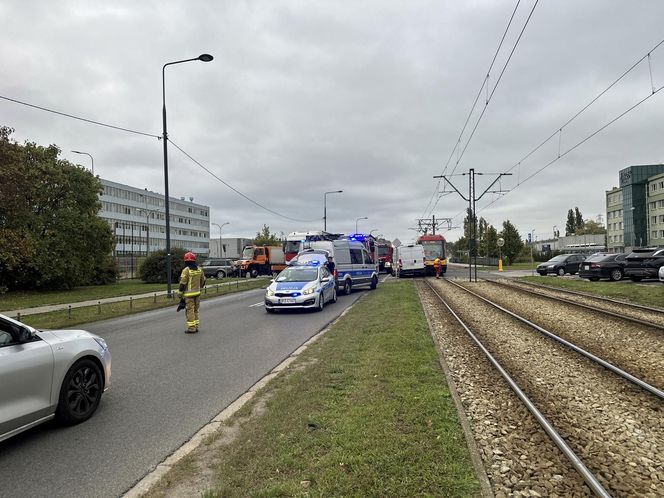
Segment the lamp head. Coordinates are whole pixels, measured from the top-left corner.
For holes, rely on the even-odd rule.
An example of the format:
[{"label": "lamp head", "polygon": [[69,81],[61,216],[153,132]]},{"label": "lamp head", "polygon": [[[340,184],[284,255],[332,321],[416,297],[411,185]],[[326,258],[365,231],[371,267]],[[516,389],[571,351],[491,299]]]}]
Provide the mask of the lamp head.
[{"label": "lamp head", "polygon": [[214,58],[212,55],[208,54],[201,54],[197,59],[203,62],[209,62],[213,60]]}]

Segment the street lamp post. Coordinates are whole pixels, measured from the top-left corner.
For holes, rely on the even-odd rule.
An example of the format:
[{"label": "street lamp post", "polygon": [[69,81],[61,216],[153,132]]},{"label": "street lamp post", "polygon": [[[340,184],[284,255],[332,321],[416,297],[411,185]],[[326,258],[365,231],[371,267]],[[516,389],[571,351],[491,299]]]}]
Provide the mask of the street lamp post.
[{"label": "street lamp post", "polygon": [[92,163],[91,170],[92,175],[94,176],[94,159],[92,155],[86,152],[74,150],[70,151],[77,154],[85,155],[89,156],[91,160]]},{"label": "street lamp post", "polygon": [[168,166],[167,145],[168,140],[167,129],[167,117],[165,101],[165,68],[170,65],[199,60],[203,62],[209,62],[213,60],[213,56],[208,54],[201,54],[199,57],[175,61],[164,64],[162,68],[162,87],[163,105],[162,109],[163,131],[163,159],[164,165],[165,195],[166,241],[166,261],[167,283],[167,297],[171,299],[172,295],[171,255],[170,250],[170,221],[169,198]]},{"label": "street lamp post", "polygon": [[336,191],[332,191],[324,192],[324,231],[326,231],[327,230],[326,225],[326,218],[327,220],[326,211],[326,198],[328,194],[343,193],[343,190],[338,190]]},{"label": "street lamp post", "polygon": [[366,217],[360,217],[356,219],[356,228],[355,232],[357,235],[358,231],[358,224],[359,220],[366,220],[369,218],[365,216]]},{"label": "street lamp post", "polygon": [[[211,224],[219,228],[219,247],[220,257],[225,257],[225,252],[226,251],[221,248],[223,248],[222,239],[222,227],[230,224],[230,222],[226,222],[220,225],[216,223]],[[222,256],[222,254],[222,250],[223,250],[223,254]]]}]

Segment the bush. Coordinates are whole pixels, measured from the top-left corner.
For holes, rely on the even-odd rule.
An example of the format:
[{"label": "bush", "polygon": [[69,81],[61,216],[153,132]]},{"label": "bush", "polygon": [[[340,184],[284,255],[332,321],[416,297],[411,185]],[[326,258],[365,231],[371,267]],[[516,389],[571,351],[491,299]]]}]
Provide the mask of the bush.
[{"label": "bush", "polygon": [[97,264],[93,270],[93,274],[89,283],[91,285],[103,285],[116,283],[119,277],[119,268],[116,261],[110,256]]},{"label": "bush", "polygon": [[[143,261],[139,267],[139,278],[146,283],[167,283],[166,262],[166,250],[160,250],[151,254]],[[187,250],[180,248],[171,248],[171,268],[172,282],[177,282],[184,265],[183,257]]]}]

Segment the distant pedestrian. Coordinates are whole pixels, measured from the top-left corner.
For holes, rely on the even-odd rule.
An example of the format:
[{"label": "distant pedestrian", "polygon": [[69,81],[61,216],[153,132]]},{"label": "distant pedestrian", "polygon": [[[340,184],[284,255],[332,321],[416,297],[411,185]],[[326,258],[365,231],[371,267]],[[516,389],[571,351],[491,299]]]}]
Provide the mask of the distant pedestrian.
[{"label": "distant pedestrian", "polygon": [[185,333],[190,334],[199,332],[199,310],[201,289],[205,286],[205,277],[203,272],[196,264],[196,255],[191,252],[187,252],[184,256],[185,267],[182,271],[179,282],[178,297],[185,300],[186,320],[187,329]]},{"label": "distant pedestrian", "polygon": [[440,277],[441,266],[441,262],[439,258],[437,257],[434,261],[433,265],[434,267],[436,279],[439,279]]}]

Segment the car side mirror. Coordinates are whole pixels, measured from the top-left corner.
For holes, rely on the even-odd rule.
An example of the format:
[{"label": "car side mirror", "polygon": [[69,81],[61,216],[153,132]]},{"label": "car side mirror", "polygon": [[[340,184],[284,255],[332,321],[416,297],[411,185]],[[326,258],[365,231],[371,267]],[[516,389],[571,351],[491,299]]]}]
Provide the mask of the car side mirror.
[{"label": "car side mirror", "polygon": [[26,343],[32,340],[33,336],[33,332],[29,328],[21,326],[16,326],[12,332],[12,334],[15,338],[16,342],[21,344]]},{"label": "car side mirror", "polygon": [[330,277],[328,276],[321,278],[321,282],[328,282],[330,281]]}]

